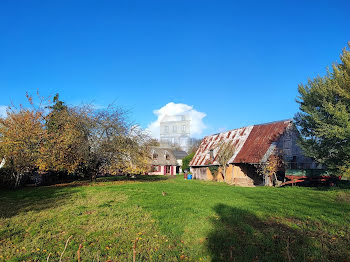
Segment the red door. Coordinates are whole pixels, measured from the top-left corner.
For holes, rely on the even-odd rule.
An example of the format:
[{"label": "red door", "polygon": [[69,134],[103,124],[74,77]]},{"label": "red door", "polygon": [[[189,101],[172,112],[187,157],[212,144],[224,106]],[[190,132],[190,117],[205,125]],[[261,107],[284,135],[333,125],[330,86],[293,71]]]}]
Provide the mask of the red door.
[{"label": "red door", "polygon": [[173,175],[173,166],[171,166],[171,169],[170,174]]}]

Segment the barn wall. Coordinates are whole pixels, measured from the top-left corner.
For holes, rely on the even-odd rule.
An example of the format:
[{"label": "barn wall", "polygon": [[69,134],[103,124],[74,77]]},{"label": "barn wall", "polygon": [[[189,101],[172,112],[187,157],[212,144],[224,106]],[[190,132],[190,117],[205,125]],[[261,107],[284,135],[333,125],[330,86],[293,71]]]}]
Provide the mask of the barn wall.
[{"label": "barn wall", "polygon": [[[224,182],[224,180],[222,176],[222,172],[223,172],[222,168],[219,168],[218,173],[215,178],[214,176],[211,172],[209,168],[207,168],[207,180],[215,181]],[[234,166],[230,165],[226,168],[226,182],[228,182],[229,183],[232,179],[232,171],[233,167]]]},{"label": "barn wall", "polygon": [[214,176],[211,172],[209,168],[207,168],[207,171],[206,180],[213,181],[215,181],[215,177]]},{"label": "barn wall", "polygon": [[[226,182],[230,184],[244,186],[255,186],[261,184],[262,182],[261,178],[257,176],[254,167],[250,165],[246,164],[230,164],[226,170]],[[208,167],[199,167],[197,168],[192,168],[192,172],[195,180],[196,179],[214,181],[223,182],[224,180],[221,174],[222,171],[220,167],[218,173],[215,178]]]},{"label": "barn wall", "polygon": [[254,166],[247,164],[235,164],[237,165],[233,165],[233,177],[232,184],[243,186],[256,186],[262,184],[262,178],[256,174],[256,170],[255,170]]},{"label": "barn wall", "polygon": [[283,152],[283,156],[284,160],[288,166],[288,168],[292,168],[294,164],[294,169],[318,169],[322,167],[310,158],[305,156],[297,142],[298,138],[298,133],[295,127],[291,125],[291,127],[287,129],[274,145],[281,152]]},{"label": "barn wall", "polygon": [[193,175],[194,180],[195,179],[202,180],[207,180],[207,169],[209,168],[205,167],[201,167],[199,168],[191,168],[190,170]]}]

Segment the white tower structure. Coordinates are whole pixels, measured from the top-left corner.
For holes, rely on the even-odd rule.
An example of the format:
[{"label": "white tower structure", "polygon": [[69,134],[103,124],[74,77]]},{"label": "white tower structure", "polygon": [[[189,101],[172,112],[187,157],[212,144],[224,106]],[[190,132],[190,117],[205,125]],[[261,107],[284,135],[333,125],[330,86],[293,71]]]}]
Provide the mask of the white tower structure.
[{"label": "white tower structure", "polygon": [[160,141],[161,145],[172,146],[178,146],[182,149],[187,152],[191,146],[190,131],[190,124],[191,120],[188,115],[182,115],[170,116],[166,115],[160,122]]}]

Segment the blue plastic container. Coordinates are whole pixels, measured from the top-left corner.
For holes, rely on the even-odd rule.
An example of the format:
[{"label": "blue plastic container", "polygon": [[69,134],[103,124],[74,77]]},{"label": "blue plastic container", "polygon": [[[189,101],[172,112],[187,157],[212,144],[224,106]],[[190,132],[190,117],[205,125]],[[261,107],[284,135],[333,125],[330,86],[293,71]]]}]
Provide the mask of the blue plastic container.
[{"label": "blue plastic container", "polygon": [[191,180],[192,178],[192,174],[188,174],[187,177],[188,180]]}]

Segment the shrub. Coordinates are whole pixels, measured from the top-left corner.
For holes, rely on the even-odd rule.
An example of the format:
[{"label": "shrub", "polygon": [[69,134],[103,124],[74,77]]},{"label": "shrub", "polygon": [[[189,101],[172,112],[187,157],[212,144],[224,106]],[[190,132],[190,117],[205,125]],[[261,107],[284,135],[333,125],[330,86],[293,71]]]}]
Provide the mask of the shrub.
[{"label": "shrub", "polygon": [[182,163],[182,167],[183,173],[185,170],[189,170],[189,164],[193,158],[195,154],[195,152],[192,153],[183,158]]}]

